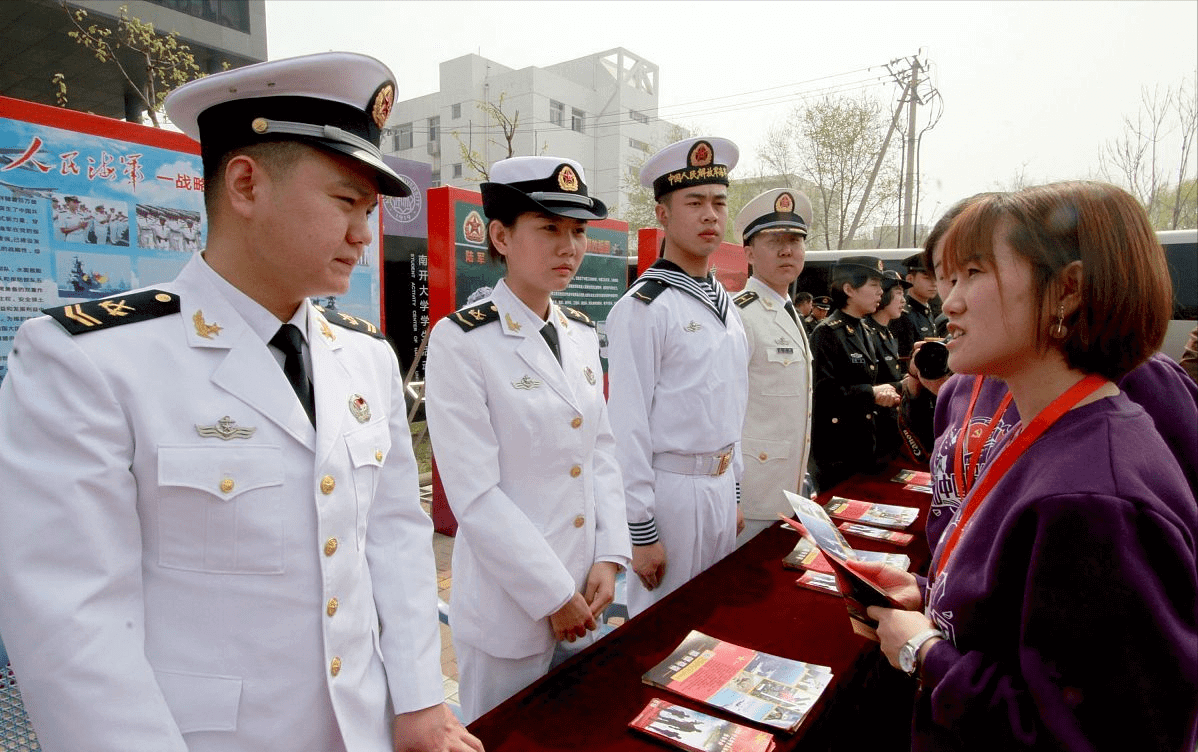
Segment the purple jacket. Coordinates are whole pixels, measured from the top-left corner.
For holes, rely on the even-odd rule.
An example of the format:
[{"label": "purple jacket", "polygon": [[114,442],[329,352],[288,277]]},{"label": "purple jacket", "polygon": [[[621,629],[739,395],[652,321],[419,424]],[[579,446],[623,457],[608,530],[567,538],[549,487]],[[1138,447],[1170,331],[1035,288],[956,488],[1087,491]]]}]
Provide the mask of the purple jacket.
[{"label": "purple jacket", "polygon": [[[1198,387],[1174,360],[1158,353],[1124,377],[1118,384],[1131,400],[1141,405],[1152,419],[1156,428],[1185,474],[1192,488],[1198,487]],[[930,464],[933,481],[933,499],[925,530],[930,549],[935,549],[941,535],[961,503],[954,486],[954,458],[962,420],[968,405],[974,377],[958,375],[949,379],[940,390],[936,403],[934,425],[936,441]],[[984,428],[1007,390],[1004,383],[991,378],[984,383],[970,423],[971,433],[980,426]],[[979,477],[1020,418],[1012,402],[981,450],[978,471]],[[964,462],[969,462],[976,448],[968,445]],[[1128,449],[1135,448],[1121,438],[1118,445]]]},{"label": "purple jacket", "polygon": [[1192,486],[1170,452],[1149,415],[1123,393],[1070,411],[1028,450],[992,491],[939,577],[930,584],[925,600],[927,614],[950,638],[932,645],[921,667],[922,686],[913,721],[913,750],[1089,750],[1115,747],[1131,735],[1136,749],[1194,750],[1198,737],[1198,510]]}]

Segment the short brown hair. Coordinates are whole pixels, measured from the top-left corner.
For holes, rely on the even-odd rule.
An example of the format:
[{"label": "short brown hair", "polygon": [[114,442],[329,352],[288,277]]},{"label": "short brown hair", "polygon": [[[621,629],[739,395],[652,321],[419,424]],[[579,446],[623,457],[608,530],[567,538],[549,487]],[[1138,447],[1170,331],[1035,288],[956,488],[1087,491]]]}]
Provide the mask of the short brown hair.
[{"label": "short brown hair", "polygon": [[1037,348],[1048,347],[1047,329],[1055,314],[1050,297],[1064,267],[1079,260],[1082,268],[1079,307],[1063,321],[1069,332],[1059,344],[1070,367],[1116,380],[1149,358],[1161,346],[1171,313],[1172,288],[1164,254],[1143,208],[1129,193],[1113,185],[1087,180],[1032,187],[1012,193],[985,195],[966,208],[952,224],[944,238],[943,266],[955,269],[972,260],[994,265],[993,241],[997,228],[1007,227],[1006,241],[1032,268],[1033,296],[1039,306],[1042,325],[1037,329]]}]

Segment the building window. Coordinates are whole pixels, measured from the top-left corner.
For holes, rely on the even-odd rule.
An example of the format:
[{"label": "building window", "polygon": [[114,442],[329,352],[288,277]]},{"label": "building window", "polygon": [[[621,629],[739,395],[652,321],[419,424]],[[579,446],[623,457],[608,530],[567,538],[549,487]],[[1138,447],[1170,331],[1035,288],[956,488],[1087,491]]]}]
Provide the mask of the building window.
[{"label": "building window", "polygon": [[564,127],[564,104],[558,101],[550,100],[550,122],[555,125]]},{"label": "building window", "polygon": [[645,124],[649,123],[649,117],[646,115],[638,111],[630,109],[629,112],[629,116],[633,121]]},{"label": "building window", "polygon": [[439,116],[435,116],[428,119],[428,142],[437,142],[439,138],[439,128],[440,120]]},{"label": "building window", "polygon": [[458,179],[462,177],[462,163],[456,163],[452,165],[452,175],[454,179]]},{"label": "building window", "polygon": [[251,33],[248,3],[243,0],[149,0],[154,4],[159,5],[198,18],[246,33]]},{"label": "building window", "polygon": [[651,148],[648,143],[635,139],[629,137],[628,142],[629,147],[638,149],[646,153],[650,153]]},{"label": "building window", "polygon": [[583,111],[576,108],[572,108],[571,129],[577,132],[584,132],[585,113]]},{"label": "building window", "polygon": [[462,106],[461,103],[456,103],[451,106],[451,119],[456,120],[462,118],[461,110]]},{"label": "building window", "polygon": [[395,141],[395,151],[401,151],[411,149],[413,145],[413,125],[409,122],[398,126],[396,130]]},{"label": "building window", "polygon": [[441,173],[439,169],[437,169],[432,171],[431,176],[430,187],[439,187],[441,184]]}]

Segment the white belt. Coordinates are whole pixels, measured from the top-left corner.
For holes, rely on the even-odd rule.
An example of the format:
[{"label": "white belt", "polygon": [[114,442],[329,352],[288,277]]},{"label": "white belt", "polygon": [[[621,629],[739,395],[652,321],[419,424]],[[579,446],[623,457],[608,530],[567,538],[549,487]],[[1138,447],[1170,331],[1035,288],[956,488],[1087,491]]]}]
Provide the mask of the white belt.
[{"label": "white belt", "polygon": [[722,476],[731,466],[734,449],[734,445],[729,445],[724,449],[717,453],[697,454],[658,453],[654,455],[652,465],[656,469],[683,475],[714,476]]}]

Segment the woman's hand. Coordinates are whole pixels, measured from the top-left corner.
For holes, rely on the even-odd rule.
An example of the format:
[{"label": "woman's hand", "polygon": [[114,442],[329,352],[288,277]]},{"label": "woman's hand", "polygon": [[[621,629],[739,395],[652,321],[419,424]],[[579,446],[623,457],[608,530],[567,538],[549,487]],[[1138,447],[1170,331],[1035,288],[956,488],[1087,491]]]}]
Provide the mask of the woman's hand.
[{"label": "woman's hand", "polygon": [[583,594],[592,615],[596,620],[600,619],[603,611],[614,601],[615,589],[615,579],[619,568],[615,562],[595,562],[589,571]]},{"label": "woman's hand", "polygon": [[556,612],[549,617],[555,640],[573,642],[577,639],[585,636],[588,630],[594,630],[597,626],[596,620],[582,594],[576,592],[571,599]]}]

